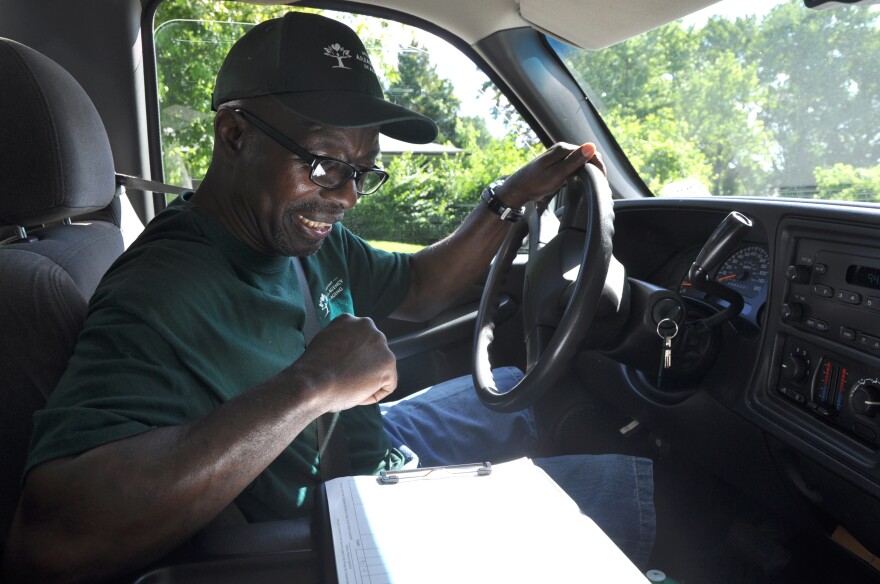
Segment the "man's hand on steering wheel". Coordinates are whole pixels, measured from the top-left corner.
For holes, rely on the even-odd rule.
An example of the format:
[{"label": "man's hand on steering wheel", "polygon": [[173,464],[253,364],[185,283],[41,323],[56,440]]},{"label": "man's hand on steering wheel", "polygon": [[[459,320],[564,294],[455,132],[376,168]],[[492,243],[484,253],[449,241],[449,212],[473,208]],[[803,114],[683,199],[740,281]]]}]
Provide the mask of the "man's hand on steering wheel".
[{"label": "man's hand on steering wheel", "polygon": [[[604,289],[612,257],[613,219],[614,215],[611,191],[605,175],[605,169],[592,144],[577,146],[559,143],[512,175],[496,192],[499,197],[511,197],[503,203],[512,206],[539,200],[558,191],[568,181],[569,203],[563,208],[559,232],[550,242],[530,254],[523,291],[523,323],[527,352],[527,370],[524,378],[507,392],[501,393],[495,388],[488,352],[495,335],[497,309],[504,281],[529,227],[529,222],[524,222],[511,229],[490,269],[478,311],[473,352],[473,376],[477,394],[488,408],[501,412],[510,412],[530,406],[558,381],[591,325]],[[564,275],[570,271],[578,273],[573,284]],[[567,298],[561,317],[557,308],[563,298]]]},{"label": "man's hand on steering wheel", "polygon": [[496,195],[505,205],[515,208],[520,208],[530,201],[538,201],[558,191],[569,177],[585,164],[589,162],[606,174],[606,169],[593,143],[586,143],[580,146],[559,142],[521,168],[505,180],[504,184],[495,189]]}]

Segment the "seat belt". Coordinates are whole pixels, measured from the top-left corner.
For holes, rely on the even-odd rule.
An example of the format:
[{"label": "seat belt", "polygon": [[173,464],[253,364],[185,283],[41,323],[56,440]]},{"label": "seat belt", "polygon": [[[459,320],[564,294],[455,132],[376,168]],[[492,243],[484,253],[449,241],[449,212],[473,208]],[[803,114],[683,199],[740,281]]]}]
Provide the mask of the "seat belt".
[{"label": "seat belt", "polygon": [[176,186],[119,173],[116,173],[116,185],[137,190],[178,195],[186,191],[193,190],[184,187]]},{"label": "seat belt", "polygon": [[[316,429],[318,448],[318,461],[321,480],[325,481],[350,474],[348,451],[344,428],[339,419],[339,412],[334,413],[326,413],[318,417],[316,421]],[[292,259],[302,292],[305,313],[304,334],[306,346],[310,343],[319,330],[316,313],[300,258],[294,256]]]}]

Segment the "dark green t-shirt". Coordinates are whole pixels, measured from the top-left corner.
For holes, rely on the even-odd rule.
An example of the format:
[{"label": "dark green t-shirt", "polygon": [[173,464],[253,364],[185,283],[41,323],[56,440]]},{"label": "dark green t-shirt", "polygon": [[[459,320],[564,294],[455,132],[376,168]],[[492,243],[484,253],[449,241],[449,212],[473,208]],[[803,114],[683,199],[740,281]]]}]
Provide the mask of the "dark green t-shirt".
[{"label": "dark green t-shirt", "polygon": [[[304,303],[292,258],[265,256],[245,246],[184,196],[153,220],[139,238],[106,274],[90,303],[88,317],[68,367],[44,410],[37,412],[27,468],[52,459],[77,454],[106,443],[140,434],[154,428],[185,424],[200,419],[219,406],[280,372],[304,353]],[[301,259],[320,327],[343,313],[379,318],[390,314],[402,301],[409,287],[409,256],[377,251],[337,223],[317,254]],[[312,492],[319,479],[315,423],[310,424],[236,500],[249,521],[263,521],[303,515],[311,505]],[[348,440],[351,469],[356,474],[375,474],[389,462],[394,468],[402,462],[383,431],[378,406],[362,406],[341,413]]]}]

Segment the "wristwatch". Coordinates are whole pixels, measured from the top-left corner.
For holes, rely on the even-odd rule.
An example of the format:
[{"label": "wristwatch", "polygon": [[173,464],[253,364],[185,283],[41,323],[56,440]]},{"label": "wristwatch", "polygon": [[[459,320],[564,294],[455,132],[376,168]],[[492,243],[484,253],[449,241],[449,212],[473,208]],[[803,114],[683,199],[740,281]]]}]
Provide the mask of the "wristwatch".
[{"label": "wristwatch", "polygon": [[481,194],[481,198],[490,211],[498,215],[500,219],[512,222],[517,222],[524,216],[524,208],[516,208],[510,207],[501,202],[495,193],[495,188],[499,187],[505,182],[502,178],[488,185]]}]

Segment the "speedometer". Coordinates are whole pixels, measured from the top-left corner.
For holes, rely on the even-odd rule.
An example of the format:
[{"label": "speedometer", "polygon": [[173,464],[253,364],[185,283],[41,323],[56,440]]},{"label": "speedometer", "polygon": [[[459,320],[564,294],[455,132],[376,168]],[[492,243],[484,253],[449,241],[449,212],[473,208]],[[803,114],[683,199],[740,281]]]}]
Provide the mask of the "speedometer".
[{"label": "speedometer", "polygon": [[741,249],[732,254],[718,270],[715,276],[715,280],[735,290],[747,298],[753,298],[763,293],[769,281],[770,263],[768,251],[761,246],[750,246]]}]

